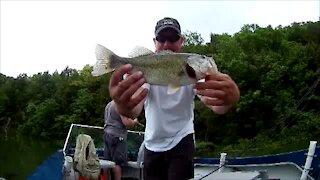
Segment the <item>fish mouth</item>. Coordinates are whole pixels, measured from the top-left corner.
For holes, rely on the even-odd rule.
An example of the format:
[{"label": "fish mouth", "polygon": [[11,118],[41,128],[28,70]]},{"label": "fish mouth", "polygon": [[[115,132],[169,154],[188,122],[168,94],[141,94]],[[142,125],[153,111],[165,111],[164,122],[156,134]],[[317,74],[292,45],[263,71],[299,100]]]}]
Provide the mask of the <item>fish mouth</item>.
[{"label": "fish mouth", "polygon": [[188,64],[186,64],[186,71],[187,75],[191,78],[196,79],[196,73],[194,69]]}]

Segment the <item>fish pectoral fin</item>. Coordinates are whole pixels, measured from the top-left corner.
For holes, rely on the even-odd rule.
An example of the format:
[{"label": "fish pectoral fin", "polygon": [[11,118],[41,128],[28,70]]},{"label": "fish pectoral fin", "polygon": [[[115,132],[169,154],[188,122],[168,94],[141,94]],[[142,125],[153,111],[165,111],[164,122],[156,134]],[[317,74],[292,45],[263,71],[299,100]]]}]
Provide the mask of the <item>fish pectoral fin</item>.
[{"label": "fish pectoral fin", "polygon": [[177,92],[180,88],[180,86],[178,85],[170,84],[168,85],[167,94],[173,94]]},{"label": "fish pectoral fin", "polygon": [[127,55],[132,58],[142,56],[153,54],[154,54],[154,52],[150,50],[149,49],[142,46],[137,46]]}]

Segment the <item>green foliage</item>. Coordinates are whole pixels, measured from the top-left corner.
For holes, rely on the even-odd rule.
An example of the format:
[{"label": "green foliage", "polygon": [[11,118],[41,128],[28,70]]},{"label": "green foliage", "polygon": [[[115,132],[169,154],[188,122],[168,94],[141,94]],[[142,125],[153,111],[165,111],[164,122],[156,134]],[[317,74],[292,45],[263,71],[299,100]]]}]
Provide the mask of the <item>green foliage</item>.
[{"label": "green foliage", "polygon": [[195,46],[200,45],[204,43],[204,39],[200,36],[202,35],[196,32],[192,32],[187,30],[187,31],[183,33],[184,41],[184,45],[187,46],[191,46],[189,45]]},{"label": "green foliage", "polygon": [[18,128],[18,133],[24,135],[30,135],[39,138],[46,138],[63,139],[67,136],[68,129],[71,123],[78,123],[103,126],[103,113],[105,104],[111,99],[108,96],[108,77],[104,76],[100,77],[91,77],[92,66],[87,65],[80,71],[66,67],[61,73],[55,72],[52,75],[47,72],[41,73],[28,77],[25,75],[21,75],[16,78],[7,77],[2,75],[0,79],[1,83],[0,88],[0,127],[8,126],[8,121],[11,128]]},{"label": "green foliage", "polygon": [[206,156],[207,157],[209,156],[214,157],[214,154],[210,154],[215,151],[216,145],[214,143],[206,141],[199,141],[198,143],[197,141],[195,148],[196,152],[195,157],[202,157]]},{"label": "green foliage", "polygon": [[[319,116],[319,99],[320,89],[319,84],[319,47],[319,22],[295,23],[287,27],[278,27],[274,29],[270,26],[263,28],[256,25],[245,25],[241,30],[233,36],[226,34],[219,35],[211,34],[211,41],[204,46],[200,45],[195,48],[191,45],[184,48],[185,52],[199,52],[199,48],[206,49],[205,54],[214,57],[220,71],[231,76],[239,86],[241,93],[241,99],[233,111],[224,116],[218,116],[208,113],[203,107],[196,104],[195,123],[197,139],[209,141],[222,147],[213,149],[210,151],[230,151],[237,155],[273,153],[298,148],[305,148],[310,140],[316,140],[320,137],[316,130],[317,125],[307,126],[303,124],[311,119],[316,123]],[[258,147],[265,149],[251,152],[249,151]],[[246,152],[239,153],[237,149],[241,149]],[[213,153],[208,150],[208,155]]]},{"label": "green foliage", "polygon": [[[197,143],[196,147],[197,155],[219,156],[219,152],[225,151],[232,155],[246,155],[272,153],[301,148],[305,148],[310,140],[320,140],[320,89],[319,85],[320,69],[320,22],[293,23],[286,27],[261,27],[255,24],[244,25],[241,30],[233,35],[223,34],[211,34],[211,41],[206,44],[199,33],[187,31],[183,35],[185,40],[182,51],[202,54],[214,57],[220,72],[228,74],[238,85],[241,92],[240,102],[228,113],[224,115],[216,115],[197,99],[195,101],[195,127]],[[108,89],[110,74],[99,77],[91,77],[92,66],[87,65],[81,70],[77,70],[66,67],[61,73],[55,72],[51,75],[47,72],[39,73],[31,77],[21,74],[17,78],[7,77],[0,74],[0,127],[5,127],[17,128],[19,133],[41,138],[62,139],[66,137],[70,124],[75,123],[102,126],[104,107],[110,100]],[[138,126],[130,129],[143,131],[142,127]],[[145,124],[143,113],[139,119]]]}]

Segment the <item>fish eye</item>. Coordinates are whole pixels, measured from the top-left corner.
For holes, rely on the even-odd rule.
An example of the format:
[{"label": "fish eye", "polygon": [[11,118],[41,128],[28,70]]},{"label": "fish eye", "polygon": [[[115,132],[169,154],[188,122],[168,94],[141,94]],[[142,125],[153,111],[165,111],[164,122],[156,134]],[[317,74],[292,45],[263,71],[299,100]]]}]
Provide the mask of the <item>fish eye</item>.
[{"label": "fish eye", "polygon": [[203,55],[200,57],[204,59],[207,57]]}]

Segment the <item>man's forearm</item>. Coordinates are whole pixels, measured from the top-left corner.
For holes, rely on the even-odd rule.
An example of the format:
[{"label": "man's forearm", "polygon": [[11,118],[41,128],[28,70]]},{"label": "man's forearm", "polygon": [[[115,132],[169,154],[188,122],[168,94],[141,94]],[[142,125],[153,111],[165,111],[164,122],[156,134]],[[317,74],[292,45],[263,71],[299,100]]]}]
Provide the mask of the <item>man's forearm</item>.
[{"label": "man's forearm", "polygon": [[129,118],[133,119],[137,118],[142,111],[143,107],[143,103],[144,104],[142,101],[141,103],[136,106],[136,107],[131,110],[127,110],[127,111],[121,109],[121,107],[117,107],[119,106],[115,103],[115,108],[116,110],[119,114]]},{"label": "man's forearm", "polygon": [[143,107],[143,103],[141,103],[137,105],[132,111],[131,117],[130,118],[134,119],[138,117],[142,111]]}]

